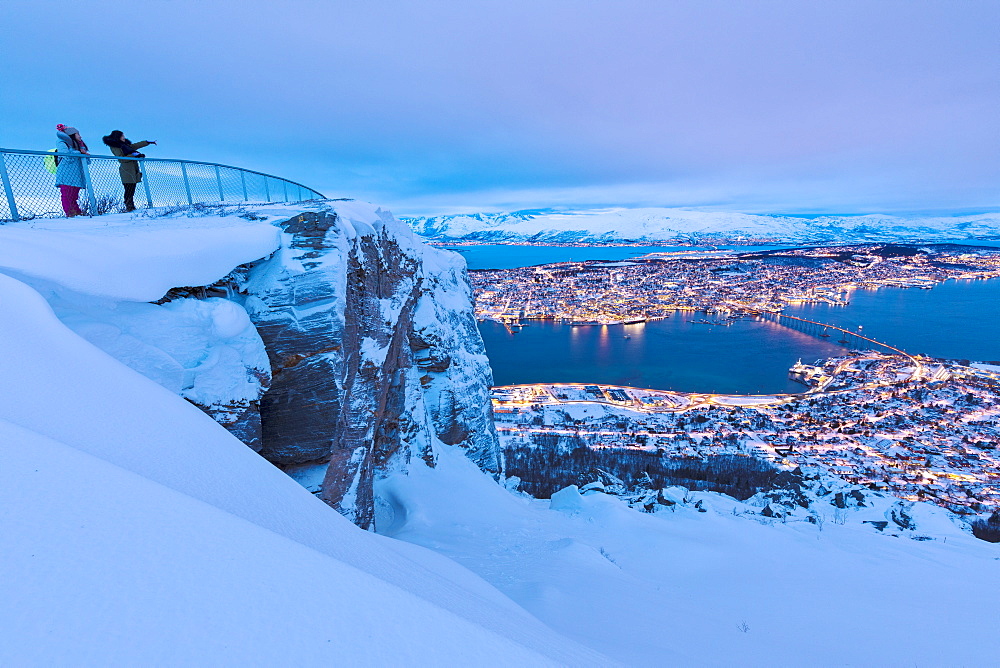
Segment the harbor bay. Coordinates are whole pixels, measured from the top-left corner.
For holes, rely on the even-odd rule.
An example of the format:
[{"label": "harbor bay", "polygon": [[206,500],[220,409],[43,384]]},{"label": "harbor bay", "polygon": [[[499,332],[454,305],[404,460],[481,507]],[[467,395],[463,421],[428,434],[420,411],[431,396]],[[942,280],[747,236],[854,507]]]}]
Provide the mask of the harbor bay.
[{"label": "harbor bay", "polygon": [[[963,517],[1000,508],[995,458],[1000,382],[1000,287],[995,252],[921,252],[921,257],[893,248],[854,248],[849,255],[810,251],[780,258],[726,260],[708,257],[696,262],[643,267],[643,262],[534,269],[511,280],[512,290],[491,282],[480,327],[495,376],[494,413],[502,443],[518,474],[536,486],[537,448],[557,441],[562,448],[596,447],[612,470],[639,451],[659,461],[700,462],[758,459],[785,472],[804,472],[805,480],[839,481],[841,500],[883,491],[907,502],[928,501]],[[765,508],[772,518],[795,515],[796,502]],[[546,318],[523,317],[554,306],[558,311]],[[578,287],[582,285],[607,288],[595,298]],[[641,308],[660,309],[650,318]],[[878,532],[888,525],[874,519]]]},{"label": "harbor bay", "polygon": [[[771,322],[741,319],[728,326],[705,324],[714,318],[698,312],[680,311],[665,319],[634,325],[575,326],[550,320],[524,320],[525,326],[514,335],[500,323],[489,321],[479,323],[497,385],[545,382],[592,382],[692,392],[743,393],[747,394],[804,391],[803,385],[788,379],[788,370],[798,359],[807,362],[845,352],[835,335],[825,339]],[[790,305],[784,313],[856,330],[859,324],[867,334],[915,354],[976,361],[1000,361],[1000,279],[980,281],[956,280],[940,284],[929,290],[890,287],[852,292],[848,305],[804,304]]]},{"label": "harbor bay", "polygon": [[788,368],[799,359],[810,362],[845,352],[843,346],[774,323],[739,320],[728,326],[703,324],[704,314],[693,312],[679,312],[670,318],[632,325],[605,325],[579,326],[547,320],[530,321],[514,335],[500,323],[485,321],[480,326],[497,385],[551,382],[603,383],[679,391],[750,394],[797,392],[806,390],[804,386],[788,378]]},{"label": "harbor bay", "polygon": [[598,382],[690,392],[759,393],[793,392],[796,384],[788,378],[789,366],[841,354],[854,344],[831,329],[805,332],[787,326],[792,320],[764,321],[775,313],[841,327],[917,355],[977,361],[1000,361],[1000,283],[996,250],[944,246],[931,250],[890,246],[856,246],[742,254],[738,257],[641,259],[622,262],[568,262],[503,271],[471,271],[482,333],[498,385],[537,382]]},{"label": "harbor bay", "polygon": [[522,244],[472,244],[457,246],[453,244],[447,244],[440,247],[461,254],[470,270],[499,269],[511,269],[560,262],[580,262],[593,260],[614,261],[626,260],[654,253],[681,256],[698,253],[719,251],[746,252],[778,249],[782,246],[695,246],[685,245],[663,246],[641,245],[576,245]]}]

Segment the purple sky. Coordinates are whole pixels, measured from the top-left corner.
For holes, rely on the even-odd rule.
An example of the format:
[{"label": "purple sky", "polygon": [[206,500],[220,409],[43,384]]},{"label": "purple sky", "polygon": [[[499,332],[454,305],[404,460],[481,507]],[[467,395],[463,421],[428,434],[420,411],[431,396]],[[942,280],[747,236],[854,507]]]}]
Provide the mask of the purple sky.
[{"label": "purple sky", "polygon": [[994,0],[894,1],[539,0],[386,2],[378,0],[271,1],[171,0],[116,1],[6,0],[0,9],[3,51],[0,66],[0,146],[50,149],[56,122],[77,125],[93,149],[110,129],[123,129],[130,138],[161,141],[149,154],[237,164],[301,181],[332,196],[356,197],[387,204],[399,214],[562,206],[639,205],[690,206],[758,212],[859,212],[1000,210],[1000,3]]}]

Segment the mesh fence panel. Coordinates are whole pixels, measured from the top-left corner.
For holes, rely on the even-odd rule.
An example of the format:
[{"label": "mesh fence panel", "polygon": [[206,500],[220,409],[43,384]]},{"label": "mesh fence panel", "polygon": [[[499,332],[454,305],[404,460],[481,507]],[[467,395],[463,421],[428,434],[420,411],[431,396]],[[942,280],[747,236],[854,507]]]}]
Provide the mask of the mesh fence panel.
[{"label": "mesh fence panel", "polygon": [[152,206],[168,206],[184,204],[188,202],[183,180],[182,171],[180,163],[155,161],[157,162],[146,162],[142,165],[144,173],[144,181],[149,190]]},{"label": "mesh fence panel", "polygon": [[90,159],[88,168],[93,189],[95,212],[90,212],[90,198],[85,192],[81,197],[81,208],[90,215],[100,215],[108,213],[116,213],[124,211],[124,190],[118,161],[103,159]]},{"label": "mesh fence panel", "polygon": [[247,197],[242,187],[241,171],[235,169],[226,167],[227,168],[219,168],[220,178],[222,185],[222,190],[225,196],[225,201],[230,202],[237,202],[246,201]]},{"label": "mesh fence panel", "polygon": [[[21,218],[49,216],[62,216],[63,212],[60,203],[59,191],[55,184],[55,175],[46,168],[44,155],[13,155],[7,154],[4,160],[16,207]],[[11,207],[8,202],[5,208],[9,213]],[[53,169],[55,164],[50,161]]]},{"label": "mesh fence panel", "polygon": [[[181,161],[145,160],[139,163],[142,179],[136,187],[134,199],[136,207],[160,207],[193,203],[292,202],[323,196],[316,192],[284,179],[228,166]],[[0,154],[0,175],[6,175],[5,187],[0,194],[0,223],[13,220],[64,216],[57,184],[55,154],[3,150]],[[125,208],[120,159],[95,156],[85,158],[58,156],[62,160],[76,161],[90,180],[90,190],[81,190],[78,199],[80,208],[88,215],[122,212]]]}]

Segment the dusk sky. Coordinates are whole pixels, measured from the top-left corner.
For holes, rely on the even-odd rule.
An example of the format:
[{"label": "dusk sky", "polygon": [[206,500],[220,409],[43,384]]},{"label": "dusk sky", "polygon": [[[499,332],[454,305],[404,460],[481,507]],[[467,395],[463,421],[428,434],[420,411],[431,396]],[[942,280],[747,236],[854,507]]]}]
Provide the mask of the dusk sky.
[{"label": "dusk sky", "polygon": [[1000,209],[1000,3],[994,0],[734,1],[535,0],[307,1],[144,0],[140,2],[57,0],[5,0],[0,8],[0,147],[52,149],[56,122],[78,126],[94,152],[101,152],[100,135],[121,128],[132,140],[157,139],[146,154],[235,164],[301,181],[333,197],[353,197],[385,204],[398,214],[498,211],[537,207],[682,206],[751,212],[968,212]]}]

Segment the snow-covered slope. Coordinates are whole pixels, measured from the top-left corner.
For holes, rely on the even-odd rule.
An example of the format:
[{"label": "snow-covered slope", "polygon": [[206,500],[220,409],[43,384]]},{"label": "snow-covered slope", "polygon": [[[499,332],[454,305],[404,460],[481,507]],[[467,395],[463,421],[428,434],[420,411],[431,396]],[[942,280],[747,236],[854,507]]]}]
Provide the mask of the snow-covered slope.
[{"label": "snow-covered slope", "polygon": [[21,278],[42,289],[47,287],[114,301],[157,301],[172,287],[209,285],[226,275],[236,266],[266,257],[280,247],[280,230],[271,223],[281,217],[278,210],[260,220],[250,221],[234,215],[162,218],[116,215],[87,219],[46,219],[0,226],[0,272]]},{"label": "snow-covered slope", "polygon": [[[588,664],[604,661],[556,635],[471,573],[434,553],[359,530],[179,396],[115,360],[64,326],[38,290],[0,273],[0,470],[0,560],[4,581],[0,607],[0,663],[5,665],[354,664]],[[156,270],[166,284],[184,283],[183,261],[174,275],[161,264]]]},{"label": "snow-covered slope", "polygon": [[541,211],[406,218],[406,222],[421,236],[437,239],[492,241],[545,241],[554,242],[638,240],[643,241],[775,241],[799,243],[911,240],[948,240],[1000,236],[1000,213],[950,217],[907,217],[879,215],[797,217],[776,215],[760,215],[664,208],[607,209],[568,211]]},{"label": "snow-covered slope", "polygon": [[471,292],[460,256],[426,246],[389,213],[366,203],[340,201],[320,204],[255,206],[249,212],[236,207],[196,207],[176,213],[106,216],[92,220],[28,222],[0,227],[0,272],[20,278],[43,294],[64,324],[118,360],[201,407],[253,449],[297,476],[302,468],[325,477],[321,497],[363,527],[370,527],[374,504],[372,481],[389,471],[405,470],[412,462],[433,466],[437,444],[460,446],[484,470],[497,478],[503,469],[488,397],[491,374],[471,308]]},{"label": "snow-covered slope", "polygon": [[[1000,589],[1000,547],[975,540],[934,508],[906,507],[921,529],[879,532],[870,522],[891,519],[892,508],[868,505],[845,520],[812,521],[765,495],[745,503],[706,492],[643,513],[600,491],[561,490],[550,503],[507,492],[472,462],[492,455],[466,456],[489,432],[473,409],[484,375],[480,346],[466,334],[473,326],[461,259],[422,247],[386,213],[365,205],[336,205],[338,209],[274,207],[246,219],[109,217],[90,221],[28,223],[0,228],[0,548],[0,665],[352,664],[367,665],[661,665],[989,665],[1000,652],[992,593]],[[297,417],[313,420],[316,399],[334,402],[353,423],[356,444],[384,469],[372,479],[376,533],[361,531],[181,397],[254,395],[269,384],[258,372],[266,345],[281,370],[318,364],[292,384],[306,389]],[[319,396],[317,377],[338,393],[345,379],[368,394]],[[416,466],[386,465],[384,454],[397,463],[413,453]],[[164,304],[145,303],[181,285]],[[313,335],[300,351],[286,342]],[[785,515],[766,518],[754,502]],[[253,330],[246,303],[264,336]]]},{"label": "snow-covered slope", "polygon": [[[615,497],[601,493],[580,494],[573,486],[555,494],[551,502],[515,496],[485,480],[466,460],[447,453],[436,469],[419,470],[380,482],[382,497],[392,500],[381,525],[392,536],[432,548],[475,571],[555,629],[629,665],[740,666],[812,666],[816,665],[927,666],[992,665],[1000,652],[1000,637],[995,632],[998,616],[992,592],[1000,591],[1000,546],[973,539],[930,503],[914,506],[923,540],[882,535],[863,520],[887,518],[869,509],[840,523],[834,519],[818,524],[792,519],[785,522],[749,513],[746,505],[717,493],[691,493],[692,501],[648,514],[634,510]],[[456,505],[443,489],[466,500]]]}]

